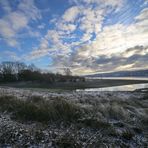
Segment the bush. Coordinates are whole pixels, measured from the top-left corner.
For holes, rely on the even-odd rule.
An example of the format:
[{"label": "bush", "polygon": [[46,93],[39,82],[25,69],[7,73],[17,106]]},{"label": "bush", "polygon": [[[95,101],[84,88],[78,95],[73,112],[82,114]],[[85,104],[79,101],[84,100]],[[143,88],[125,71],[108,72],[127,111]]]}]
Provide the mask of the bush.
[{"label": "bush", "polygon": [[1,111],[4,111],[13,112],[13,117],[20,120],[27,120],[43,122],[54,121],[66,121],[68,122],[75,121],[82,116],[82,109],[78,106],[69,101],[67,101],[63,99],[57,98],[54,100],[50,101],[46,101],[42,99],[37,97],[33,98],[30,100],[25,101],[14,98],[16,97],[8,96],[2,96],[4,97],[0,97],[0,107]]},{"label": "bush", "polygon": [[133,131],[126,129],[124,132],[123,130],[122,137],[127,140],[131,140],[134,136],[134,135]]}]

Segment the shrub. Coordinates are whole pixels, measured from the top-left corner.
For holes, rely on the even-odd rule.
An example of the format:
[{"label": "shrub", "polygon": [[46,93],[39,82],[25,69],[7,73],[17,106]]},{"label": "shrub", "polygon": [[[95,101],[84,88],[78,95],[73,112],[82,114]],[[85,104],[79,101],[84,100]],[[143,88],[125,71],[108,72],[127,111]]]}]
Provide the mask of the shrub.
[{"label": "shrub", "polygon": [[97,129],[104,128],[109,128],[110,126],[110,124],[104,121],[99,120],[95,118],[87,118],[79,120],[80,123],[83,123],[83,125],[93,128]]},{"label": "shrub", "polygon": [[56,145],[61,148],[80,148],[83,147],[79,144],[78,143],[76,138],[71,136],[69,133],[66,133],[66,134],[57,139],[55,142]]},{"label": "shrub", "polygon": [[55,121],[61,121],[61,120],[69,122],[74,121],[76,121],[82,114],[83,113],[81,108],[77,105],[76,105],[69,101],[67,101],[63,99],[57,98],[54,100],[50,101],[46,101],[40,98],[32,98],[31,100],[25,101],[14,98],[16,97],[8,96],[2,96],[4,97],[0,97],[0,107],[1,111],[4,111],[13,112],[13,117],[17,119],[25,120],[38,121],[42,122]]},{"label": "shrub", "polygon": [[127,129],[123,131],[122,136],[123,138],[127,140],[131,140],[134,136],[134,135],[133,131]]}]

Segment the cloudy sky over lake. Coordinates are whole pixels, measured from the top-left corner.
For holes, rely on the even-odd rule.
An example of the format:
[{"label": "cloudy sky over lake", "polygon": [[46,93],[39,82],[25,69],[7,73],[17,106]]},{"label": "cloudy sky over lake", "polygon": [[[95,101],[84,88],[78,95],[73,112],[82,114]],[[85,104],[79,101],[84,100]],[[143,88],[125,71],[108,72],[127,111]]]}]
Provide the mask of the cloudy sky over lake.
[{"label": "cloudy sky over lake", "polygon": [[144,69],[148,68],[148,0],[0,0],[0,61],[21,61],[28,64],[33,63],[41,68],[58,71],[63,67],[70,67],[74,74],[86,74],[100,72],[104,72],[135,69]]}]

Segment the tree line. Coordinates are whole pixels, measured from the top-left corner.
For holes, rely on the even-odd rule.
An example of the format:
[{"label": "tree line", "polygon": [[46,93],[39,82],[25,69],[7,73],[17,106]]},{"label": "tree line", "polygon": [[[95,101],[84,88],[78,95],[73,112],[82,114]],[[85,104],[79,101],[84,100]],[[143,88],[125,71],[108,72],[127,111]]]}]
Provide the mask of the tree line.
[{"label": "tree line", "polygon": [[9,62],[4,62],[0,63],[0,82],[15,82],[24,81],[41,82],[49,83],[60,82],[71,82],[84,81],[86,80],[82,77],[76,76],[72,76],[70,71],[69,69],[65,69],[65,75],[60,74],[48,73],[43,72],[33,64],[29,65],[24,64],[26,63],[19,62],[15,62],[7,61]]}]

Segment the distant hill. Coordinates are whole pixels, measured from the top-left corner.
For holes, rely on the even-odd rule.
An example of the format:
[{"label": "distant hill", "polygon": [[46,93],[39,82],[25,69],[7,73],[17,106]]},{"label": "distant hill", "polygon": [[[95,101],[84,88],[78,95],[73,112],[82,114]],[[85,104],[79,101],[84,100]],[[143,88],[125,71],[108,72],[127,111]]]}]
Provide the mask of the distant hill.
[{"label": "distant hill", "polygon": [[148,69],[146,70],[139,70],[125,71],[121,71],[106,73],[101,73],[89,75],[86,76],[89,77],[148,77]]}]

